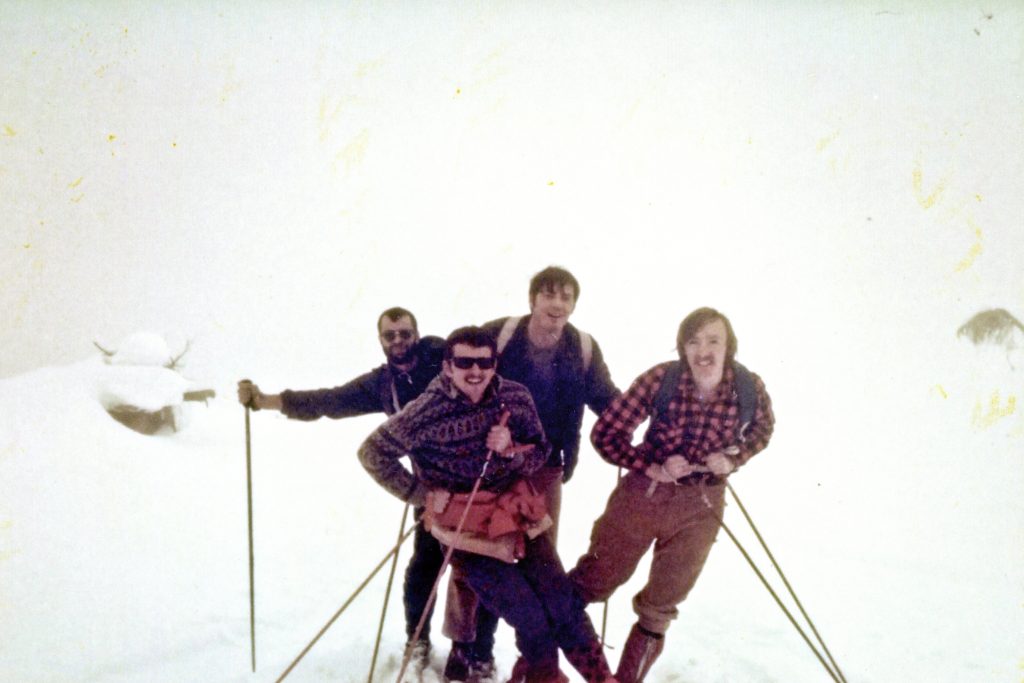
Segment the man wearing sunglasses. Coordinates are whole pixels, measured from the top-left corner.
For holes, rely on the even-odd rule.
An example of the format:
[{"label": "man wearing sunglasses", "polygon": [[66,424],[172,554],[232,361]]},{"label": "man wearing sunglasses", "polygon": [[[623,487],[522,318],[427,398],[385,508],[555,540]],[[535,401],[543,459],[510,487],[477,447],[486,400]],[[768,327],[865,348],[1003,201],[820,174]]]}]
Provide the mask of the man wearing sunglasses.
[{"label": "man wearing sunglasses", "polygon": [[[552,450],[546,462],[534,475],[534,483],[546,499],[554,524],[548,532],[553,545],[557,544],[557,528],[560,509],[562,484],[570,479],[577,462],[583,416],[586,406],[599,415],[620,392],[612,381],[599,346],[587,333],[568,323],[580,294],[580,285],[572,273],[562,267],[550,266],[534,275],[529,284],[530,315],[502,318],[485,324],[484,328],[496,337],[502,376],[523,384],[530,390]],[[473,662],[491,661],[497,620],[484,610],[473,610],[474,599],[456,572],[449,585],[444,631],[455,642],[446,670],[457,673]]]},{"label": "man wearing sunglasses", "polygon": [[[559,648],[588,683],[614,683],[594,628],[569,582],[546,529],[551,524],[543,498],[526,479],[546,462],[549,448],[530,393],[524,386],[496,375],[497,355],[494,337],[480,327],[463,327],[447,337],[442,374],[432,381],[422,395],[371,433],[359,450],[360,460],[372,477],[394,496],[426,509],[425,524],[445,545],[453,547],[452,562],[484,605],[514,627],[521,658],[512,672],[515,683],[563,683],[568,680],[558,670]],[[468,672],[474,681],[494,674],[493,666]],[[411,471],[400,463],[408,455],[415,465]]]},{"label": "man wearing sunglasses", "polygon": [[[238,386],[239,401],[255,410],[266,409],[277,410],[290,418],[309,421],[324,417],[336,419],[380,412],[393,415],[422,393],[440,371],[443,353],[444,339],[432,336],[420,338],[415,316],[405,308],[395,307],[382,312],[377,321],[378,338],[386,358],[386,363],[338,387],[304,391],[286,390],[278,394],[265,394],[250,380],[242,380]],[[403,589],[407,636],[411,638],[423,612],[443,559],[438,542],[417,524],[413,553],[406,571]],[[429,616],[418,642],[413,645],[414,667],[426,666],[430,655]],[[417,508],[414,513],[417,520],[422,516],[423,508]]]}]

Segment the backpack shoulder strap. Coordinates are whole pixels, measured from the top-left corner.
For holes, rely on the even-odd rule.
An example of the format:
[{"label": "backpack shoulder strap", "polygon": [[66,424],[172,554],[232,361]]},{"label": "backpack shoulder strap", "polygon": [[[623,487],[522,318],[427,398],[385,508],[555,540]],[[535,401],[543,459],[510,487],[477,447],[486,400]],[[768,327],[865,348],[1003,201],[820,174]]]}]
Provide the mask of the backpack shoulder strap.
[{"label": "backpack shoulder strap", "polygon": [[593,354],[593,339],[589,333],[580,330],[578,331],[581,347],[581,354],[584,374],[588,371],[590,367]]},{"label": "backpack shoulder strap", "polygon": [[679,380],[682,373],[682,362],[677,360],[671,362],[668,367],[653,401],[651,417],[652,422],[658,418],[668,407],[673,395],[678,388]]},{"label": "backpack shoulder strap", "polygon": [[522,316],[514,316],[506,319],[498,335],[496,342],[498,354],[501,354],[513,335],[518,326],[519,322],[522,320]]},{"label": "backpack shoulder strap", "polygon": [[742,442],[744,432],[754,418],[758,403],[758,396],[752,374],[745,366],[738,362],[734,361],[735,385],[739,403],[739,427],[737,435]]}]

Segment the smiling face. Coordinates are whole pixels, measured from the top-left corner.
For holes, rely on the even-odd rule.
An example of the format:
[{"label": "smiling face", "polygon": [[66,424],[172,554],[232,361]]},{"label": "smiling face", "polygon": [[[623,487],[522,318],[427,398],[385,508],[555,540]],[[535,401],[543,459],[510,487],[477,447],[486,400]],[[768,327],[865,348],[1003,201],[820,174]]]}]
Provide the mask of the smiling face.
[{"label": "smiling face", "polygon": [[718,385],[723,375],[727,349],[728,334],[724,321],[720,319],[714,319],[700,327],[695,334],[684,342],[683,347],[684,354],[695,381],[702,389],[711,389]]},{"label": "smiling face", "polygon": [[475,404],[482,400],[485,390],[496,374],[496,359],[490,347],[475,347],[468,344],[456,343],[452,349],[451,358],[444,360],[442,366],[442,371],[452,382],[456,388]]},{"label": "smiling face", "polygon": [[571,284],[567,283],[542,289],[535,294],[531,303],[532,318],[540,329],[556,337],[560,335],[574,309],[576,297],[575,290]]},{"label": "smiling face", "polygon": [[395,365],[404,365],[410,363],[413,359],[413,350],[419,337],[412,319],[405,314],[394,321],[384,316],[380,322],[379,339],[383,350],[389,362]]}]

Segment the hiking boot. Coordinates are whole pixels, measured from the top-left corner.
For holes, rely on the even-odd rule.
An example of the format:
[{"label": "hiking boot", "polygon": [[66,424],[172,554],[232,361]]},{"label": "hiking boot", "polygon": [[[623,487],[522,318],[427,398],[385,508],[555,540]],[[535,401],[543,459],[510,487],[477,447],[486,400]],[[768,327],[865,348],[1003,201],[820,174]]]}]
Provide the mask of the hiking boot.
[{"label": "hiking boot", "polygon": [[497,683],[497,670],[494,658],[480,661],[477,660],[471,661],[467,683]]},{"label": "hiking boot", "polygon": [[452,682],[457,681],[465,683],[469,682],[470,670],[473,660],[473,643],[453,642],[444,671],[444,678],[446,682]]},{"label": "hiking boot", "polygon": [[664,648],[664,635],[652,633],[641,628],[638,624],[634,624],[626,641],[615,677],[621,683],[643,683],[645,677]]},{"label": "hiking boot", "polygon": [[600,642],[595,639],[585,645],[573,648],[568,648],[563,650],[565,657],[572,667],[589,683],[608,683],[612,678],[609,666]]},{"label": "hiking boot", "polygon": [[406,652],[409,660],[408,671],[417,677],[430,665],[431,647],[430,641],[425,639],[421,639],[414,642],[410,642],[406,644]]},{"label": "hiking boot", "polygon": [[493,639],[485,640],[478,639],[472,645],[469,683],[494,683],[497,673],[493,651]]},{"label": "hiking boot", "polygon": [[523,657],[519,657],[514,666],[510,678],[507,683],[569,683],[568,677],[558,669],[552,672],[540,672],[535,669],[531,670],[530,666]]}]

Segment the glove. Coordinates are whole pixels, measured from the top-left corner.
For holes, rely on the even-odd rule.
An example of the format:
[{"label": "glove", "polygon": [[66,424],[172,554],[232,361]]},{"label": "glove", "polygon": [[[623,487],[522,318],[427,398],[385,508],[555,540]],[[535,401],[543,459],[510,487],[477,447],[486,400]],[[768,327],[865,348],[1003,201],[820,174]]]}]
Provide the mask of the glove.
[{"label": "glove", "polygon": [[567,483],[571,478],[577,464],[577,459],[573,457],[571,458],[565,458],[563,462],[563,469],[562,482]]}]

